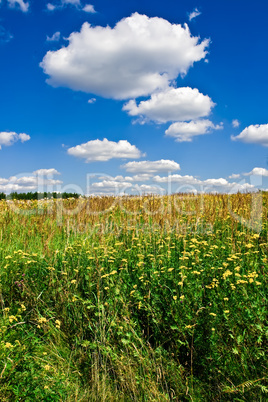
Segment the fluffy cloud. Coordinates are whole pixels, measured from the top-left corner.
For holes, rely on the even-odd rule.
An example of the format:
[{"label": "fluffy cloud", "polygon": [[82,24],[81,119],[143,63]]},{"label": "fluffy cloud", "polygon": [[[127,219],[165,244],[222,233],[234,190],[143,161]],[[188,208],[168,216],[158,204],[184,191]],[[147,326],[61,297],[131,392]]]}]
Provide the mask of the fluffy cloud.
[{"label": "fluffy cloud", "polygon": [[61,36],[60,32],[55,32],[51,37],[47,36],[46,40],[49,42],[54,42],[52,41],[56,42],[60,40],[60,36]]},{"label": "fluffy cloud", "polygon": [[57,7],[54,5],[50,3],[49,2],[46,6],[48,11],[54,11]]},{"label": "fluffy cloud", "polygon": [[196,88],[194,89],[189,87],[175,88],[171,87],[162,92],[153,93],[149,100],[142,101],[137,105],[136,100],[131,100],[123,106],[123,110],[128,112],[129,116],[140,116],[145,119],[155,121],[160,123],[164,123],[168,121],[173,121],[190,120],[195,119],[209,115],[213,106],[215,105],[210,98],[210,97],[201,93]]},{"label": "fluffy cloud", "polygon": [[234,128],[238,128],[240,126],[240,122],[236,119],[233,119],[232,121],[232,125]]},{"label": "fluffy cloud", "polygon": [[196,7],[189,15],[189,21],[191,21],[198,16],[202,14],[201,13]]},{"label": "fluffy cloud", "polygon": [[43,176],[60,175],[61,173],[56,170],[57,169],[51,168],[49,169],[40,169],[33,172],[34,175]]},{"label": "fluffy cloud", "polygon": [[183,176],[176,174],[164,177],[154,176],[153,181],[160,183],[179,184],[179,188],[176,188],[175,192],[181,192],[190,191],[195,193],[202,192],[220,192],[233,193],[247,191],[253,191],[257,190],[253,184],[250,184],[243,181],[240,183],[229,183],[226,179],[222,178],[215,179],[211,178],[212,179],[201,180],[189,175]]},{"label": "fluffy cloud", "polygon": [[135,184],[132,189],[133,192],[137,192],[141,195],[152,194],[163,195],[167,192],[162,187],[153,185],[147,185],[143,184],[141,185]]},{"label": "fluffy cloud", "polygon": [[129,188],[132,187],[132,184],[128,182],[123,181],[109,180],[103,180],[105,181],[97,182],[92,184],[91,187],[94,188],[102,189],[102,191],[108,191],[112,190],[117,189]]},{"label": "fluffy cloud", "polygon": [[[167,176],[161,177],[157,175],[153,177],[144,177],[152,182],[146,184],[142,183],[134,184],[138,176],[118,176],[114,177],[106,175],[104,176],[98,176],[99,181],[91,184],[89,190],[90,194],[99,195],[107,195],[140,194],[157,194],[161,195],[165,194],[184,193],[188,193],[190,192],[195,194],[202,193],[225,193],[230,194],[247,191],[257,191],[259,186],[258,183],[248,183],[244,180],[242,180],[238,183],[232,183],[223,178],[210,178],[205,180],[201,180],[191,175],[186,175],[172,174]],[[141,179],[143,175],[139,175]]]},{"label": "fluffy cloud", "polygon": [[24,0],[8,0],[8,4],[10,8],[12,8],[19,7],[22,12],[27,12],[29,9],[29,3],[27,2],[22,1]]},{"label": "fluffy cloud", "polygon": [[197,179],[192,176],[188,175],[183,176],[178,174],[174,174],[166,177],[161,177],[158,175],[153,178],[153,181],[160,183],[171,183],[169,182],[175,183],[179,183],[185,185],[197,185],[202,184],[202,181]]},{"label": "fluffy cloud", "polygon": [[127,176],[125,177],[121,175],[120,175],[113,177],[109,175],[104,175],[106,176],[100,176],[99,179],[102,180],[120,182],[133,181],[133,178],[131,176]]},{"label": "fluffy cloud", "polygon": [[86,162],[99,161],[107,161],[113,158],[127,159],[131,159],[140,158],[142,155],[139,149],[136,148],[136,146],[132,145],[126,140],[121,140],[118,142],[108,141],[107,139],[101,140],[96,140],[88,141],[88,142],[68,149],[68,154],[72,155],[77,157],[86,159]]},{"label": "fluffy cloud", "polygon": [[14,177],[10,178],[10,182],[13,184],[22,185],[25,187],[26,186],[35,186],[35,187],[47,185],[55,185],[63,183],[61,182],[63,181],[52,179],[47,179],[41,178],[34,176],[26,176],[24,177],[19,177],[21,178]]},{"label": "fluffy cloud", "polygon": [[206,56],[206,49],[209,44],[209,40],[204,40],[200,42],[198,37],[192,36],[187,25],[173,24],[161,18],[156,17],[151,18],[136,13],[118,22],[114,28],[97,26],[93,27],[87,22],[83,24],[80,32],[73,32],[69,38],[69,45],[56,51],[49,51],[42,60],[41,66],[46,74],[50,76],[46,81],[55,88],[60,86],[95,94],[108,98],[121,99],[127,99],[150,94],[159,89],[166,89],[178,75],[185,75],[194,62],[201,60]]},{"label": "fluffy cloud", "polygon": [[251,172],[245,173],[243,174],[246,176],[256,175],[257,176],[268,176],[268,170],[264,168],[255,167]]},{"label": "fluffy cloud", "polygon": [[30,136],[24,133],[16,134],[18,133],[12,132],[0,132],[0,150],[4,144],[4,146],[10,146],[14,144],[15,142],[19,141],[24,142],[30,140]]},{"label": "fluffy cloud", "polygon": [[54,11],[56,9],[60,9],[64,8],[64,7],[69,5],[74,6],[77,8],[81,8],[81,4],[80,0],[60,0],[60,2],[56,4],[49,3],[48,2],[46,6],[48,11]]},{"label": "fluffy cloud", "polygon": [[22,133],[20,134],[18,134],[18,138],[21,142],[25,142],[29,140],[30,140],[30,136],[28,134]]},{"label": "fluffy cloud", "polygon": [[88,101],[89,104],[92,104],[96,102],[96,98],[90,98]]},{"label": "fluffy cloud", "polygon": [[219,188],[221,192],[227,192],[230,194],[234,194],[238,192],[253,192],[259,190],[252,184],[250,184],[245,182],[243,183],[229,183],[226,185]]},{"label": "fluffy cloud", "polygon": [[231,136],[231,139],[235,141],[241,141],[247,143],[255,143],[264,146],[268,146],[268,124],[263,124],[261,125],[251,125],[247,127],[237,136]]},{"label": "fluffy cloud", "polygon": [[61,0],[61,3],[64,4],[72,4],[70,5],[80,6],[81,2],[80,4],[80,0]]},{"label": "fluffy cloud", "polygon": [[118,180],[114,180],[112,178],[108,179],[104,179],[103,181],[96,182],[90,185],[89,191],[90,195],[100,195],[98,196],[107,195],[112,195],[116,196],[120,195],[124,195],[126,191],[130,189],[132,187],[132,183],[131,183],[127,181]]},{"label": "fluffy cloud", "polygon": [[129,162],[121,166],[122,168],[126,169],[127,172],[136,173],[143,173],[148,174],[152,173],[154,174],[160,172],[169,172],[173,171],[180,170],[180,165],[174,161],[160,159],[162,160],[155,161],[151,161]]},{"label": "fluffy cloud", "polygon": [[152,176],[152,174],[141,173],[143,174],[139,174],[132,176],[133,181],[136,182],[142,182],[150,180],[150,179]]},{"label": "fluffy cloud", "polygon": [[205,185],[216,186],[228,186],[230,184],[227,180],[223,178],[218,178],[220,179],[208,179],[203,182]]},{"label": "fluffy cloud", "polygon": [[187,122],[177,122],[172,124],[165,132],[166,135],[174,138],[178,142],[191,142],[194,136],[206,134],[214,130],[218,130],[223,128],[222,124],[218,125],[214,125],[210,120],[205,119],[203,120],[199,120]]},{"label": "fluffy cloud", "polygon": [[140,175],[128,176],[124,176],[120,175],[113,177],[108,175],[99,177],[100,180],[111,180],[119,182],[127,181],[128,182],[142,182],[150,180],[152,176],[152,174],[138,174]]},{"label": "fluffy cloud", "polygon": [[240,178],[241,175],[239,174],[233,174],[228,177],[230,179],[236,179]]},{"label": "fluffy cloud", "polygon": [[88,4],[83,7],[83,11],[87,12],[88,13],[96,13],[96,12],[93,5],[89,4]]},{"label": "fluffy cloud", "polygon": [[8,193],[16,191],[17,192],[24,192],[37,191],[42,192],[47,190],[51,191],[53,186],[62,184],[62,181],[53,179],[53,174],[61,174],[57,170],[52,168],[53,169],[40,169],[28,175],[20,176],[13,176],[8,179],[4,178],[0,178],[0,191],[3,192]]}]

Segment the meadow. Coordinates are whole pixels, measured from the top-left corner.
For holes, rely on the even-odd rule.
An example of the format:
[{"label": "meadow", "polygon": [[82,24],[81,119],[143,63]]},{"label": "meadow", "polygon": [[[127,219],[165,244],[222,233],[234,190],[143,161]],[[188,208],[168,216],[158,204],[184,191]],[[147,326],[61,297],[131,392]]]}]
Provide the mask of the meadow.
[{"label": "meadow", "polygon": [[267,230],[268,192],[226,195],[216,194],[127,197],[98,197],[71,199],[0,201],[0,299],[1,303],[0,348],[0,401],[7,401],[211,401],[268,401],[267,356],[268,323],[267,316]]}]

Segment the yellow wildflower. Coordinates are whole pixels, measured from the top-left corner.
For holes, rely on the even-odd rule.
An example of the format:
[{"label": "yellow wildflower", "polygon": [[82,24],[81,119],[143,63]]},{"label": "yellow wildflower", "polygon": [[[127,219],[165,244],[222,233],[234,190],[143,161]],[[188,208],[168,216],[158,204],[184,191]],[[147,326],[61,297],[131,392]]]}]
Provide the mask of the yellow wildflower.
[{"label": "yellow wildflower", "polygon": [[12,323],[14,321],[18,321],[16,317],[12,315],[7,318],[9,318],[9,322]]},{"label": "yellow wildflower", "polygon": [[225,280],[227,277],[232,275],[232,273],[228,268],[223,274],[223,279]]}]

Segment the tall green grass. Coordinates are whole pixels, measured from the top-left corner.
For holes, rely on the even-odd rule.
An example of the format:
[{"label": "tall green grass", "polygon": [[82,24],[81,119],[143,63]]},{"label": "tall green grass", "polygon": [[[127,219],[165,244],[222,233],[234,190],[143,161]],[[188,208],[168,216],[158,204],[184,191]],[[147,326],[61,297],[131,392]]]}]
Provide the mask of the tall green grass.
[{"label": "tall green grass", "polygon": [[0,357],[0,401],[229,401],[264,401],[268,399],[267,369],[267,194],[263,192],[258,216],[252,219],[251,194],[156,197],[126,198],[117,199],[106,197],[87,200],[57,200],[8,203],[2,200],[0,207],[0,286],[1,308]]}]

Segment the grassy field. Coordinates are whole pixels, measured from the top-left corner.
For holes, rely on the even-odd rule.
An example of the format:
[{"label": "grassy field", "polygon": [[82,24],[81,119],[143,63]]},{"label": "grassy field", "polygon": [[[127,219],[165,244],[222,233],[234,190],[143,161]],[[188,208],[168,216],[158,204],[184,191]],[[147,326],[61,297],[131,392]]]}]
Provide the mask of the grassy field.
[{"label": "grassy field", "polygon": [[217,195],[178,195],[162,197],[105,197],[99,198],[38,201],[0,201],[0,289],[1,307],[0,358],[0,401],[7,401],[252,401],[268,401],[267,356],[268,321],[267,316],[267,227],[268,193],[255,194]]}]

